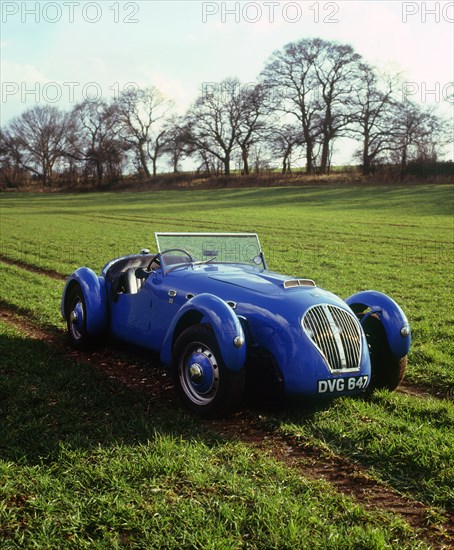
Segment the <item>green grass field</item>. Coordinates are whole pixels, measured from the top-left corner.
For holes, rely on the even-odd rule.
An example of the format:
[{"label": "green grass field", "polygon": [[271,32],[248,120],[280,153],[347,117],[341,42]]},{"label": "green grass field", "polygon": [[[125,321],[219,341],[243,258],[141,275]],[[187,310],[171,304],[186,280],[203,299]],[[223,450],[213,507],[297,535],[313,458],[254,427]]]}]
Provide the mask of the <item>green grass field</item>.
[{"label": "green grass field", "polygon": [[154,231],[257,231],[270,269],[316,280],[319,285],[344,297],[369,287],[391,295],[404,309],[412,327],[413,343],[405,382],[412,392],[378,393],[371,399],[339,399],[328,407],[255,412],[264,428],[320,450],[320,456],[339,455],[362,467],[370,477],[427,506],[427,528],[443,528],[454,509],[454,370],[454,269],[454,188],[428,185],[411,187],[366,187],[280,188],[71,195],[4,194],[1,198],[0,305],[18,317],[14,327],[7,321],[0,325],[0,547],[110,548],[114,547],[277,548],[347,548],[426,547],[424,536],[388,509],[371,509],[334,489],[328,482],[313,480],[243,442],[220,437],[214,426],[202,425],[181,409],[154,402],[100,373],[81,359],[65,357],[51,344],[26,335],[26,322],[57,335],[65,328],[58,311],[65,276],[83,264],[98,271],[111,258],[154,246]]}]

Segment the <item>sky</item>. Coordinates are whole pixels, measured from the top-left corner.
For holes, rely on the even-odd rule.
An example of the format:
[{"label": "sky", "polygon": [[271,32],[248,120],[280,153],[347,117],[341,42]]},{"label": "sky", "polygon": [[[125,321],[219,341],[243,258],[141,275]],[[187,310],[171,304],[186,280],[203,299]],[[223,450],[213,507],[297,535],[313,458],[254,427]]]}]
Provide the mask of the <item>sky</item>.
[{"label": "sky", "polygon": [[87,96],[114,97],[127,86],[155,86],[176,102],[177,109],[181,112],[200,94],[203,85],[214,85],[229,76],[238,77],[244,83],[255,83],[269,56],[289,42],[309,37],[317,37],[349,44],[369,62],[383,70],[402,73],[402,95],[427,104],[436,104],[443,113],[452,118],[454,107],[452,101],[454,74],[454,1],[423,2],[390,0],[289,1],[285,0],[253,1],[146,0],[142,1],[39,1],[26,2],[2,0],[0,37],[1,73],[1,125],[35,104],[54,104],[66,109]]}]

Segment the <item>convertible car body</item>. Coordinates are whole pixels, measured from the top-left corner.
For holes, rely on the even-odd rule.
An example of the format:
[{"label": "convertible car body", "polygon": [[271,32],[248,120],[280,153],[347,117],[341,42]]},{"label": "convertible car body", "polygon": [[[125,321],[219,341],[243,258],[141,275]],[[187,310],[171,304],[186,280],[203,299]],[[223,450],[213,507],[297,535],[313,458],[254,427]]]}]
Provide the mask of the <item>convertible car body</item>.
[{"label": "convertible car body", "polygon": [[410,328],[404,313],[390,297],[375,291],[362,291],[344,300],[317,286],[313,280],[282,275],[268,270],[257,236],[252,234],[156,233],[158,252],[151,255],[148,250],[109,261],[98,275],[86,267],[78,268],[67,280],[62,297],[61,311],[66,321],[71,342],[77,348],[88,347],[107,334],[159,353],[162,361],[171,371],[177,391],[190,409],[204,415],[215,416],[228,413],[237,405],[242,395],[247,375],[248,385],[260,387],[265,380],[276,393],[300,398],[356,395],[378,388],[395,389],[403,378],[410,344]]}]

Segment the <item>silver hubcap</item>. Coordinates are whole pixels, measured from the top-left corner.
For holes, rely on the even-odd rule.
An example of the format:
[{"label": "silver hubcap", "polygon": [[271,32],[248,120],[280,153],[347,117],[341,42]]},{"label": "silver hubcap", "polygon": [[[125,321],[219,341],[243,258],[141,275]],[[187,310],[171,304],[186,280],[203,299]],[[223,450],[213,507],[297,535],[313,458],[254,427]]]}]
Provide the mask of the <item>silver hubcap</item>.
[{"label": "silver hubcap", "polygon": [[179,377],[182,389],[191,402],[197,405],[207,405],[215,399],[219,388],[219,369],[216,358],[212,351],[204,343],[190,343],[185,349],[180,357],[179,366]]},{"label": "silver hubcap", "polygon": [[73,303],[69,318],[69,328],[72,336],[74,340],[79,340],[83,337],[84,315],[84,307],[82,302],[79,298]]},{"label": "silver hubcap", "polygon": [[197,363],[195,363],[191,365],[189,370],[191,379],[193,382],[197,383],[201,381],[203,376],[203,372],[201,366]]}]

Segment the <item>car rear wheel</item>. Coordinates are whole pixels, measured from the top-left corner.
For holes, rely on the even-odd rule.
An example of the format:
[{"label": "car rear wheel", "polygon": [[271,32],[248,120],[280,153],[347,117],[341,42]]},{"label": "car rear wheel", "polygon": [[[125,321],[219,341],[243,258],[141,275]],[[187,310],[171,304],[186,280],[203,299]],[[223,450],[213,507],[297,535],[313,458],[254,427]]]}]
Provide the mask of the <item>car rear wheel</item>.
[{"label": "car rear wheel", "polygon": [[74,348],[83,350],[89,348],[91,343],[87,330],[87,314],[85,301],[83,295],[82,290],[79,284],[72,284],[74,285],[70,288],[66,304],[66,317],[69,340]]},{"label": "car rear wheel", "polygon": [[407,356],[400,358],[395,357],[391,351],[387,339],[385,330],[379,318],[372,315],[365,321],[364,328],[370,351],[372,372],[368,392],[370,393],[376,389],[387,389],[391,391],[395,390],[403,380],[405,374],[407,363]]},{"label": "car rear wheel", "polygon": [[217,417],[226,415],[234,410],[238,405],[244,391],[244,368],[237,372],[230,371],[224,363],[214,333],[209,325],[196,325],[186,329],[178,338],[173,349],[172,360],[172,374],[176,390],[186,406],[192,411],[207,417]]}]

